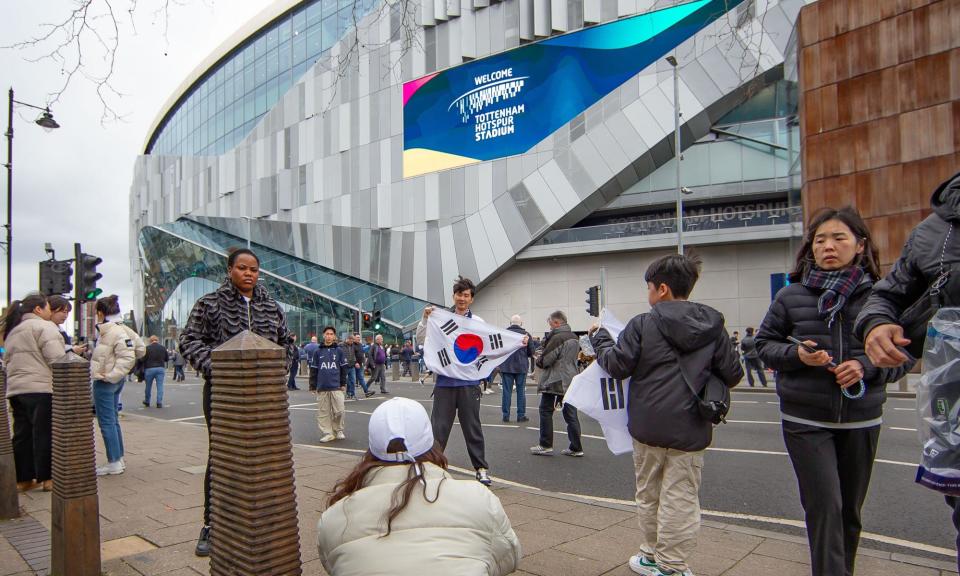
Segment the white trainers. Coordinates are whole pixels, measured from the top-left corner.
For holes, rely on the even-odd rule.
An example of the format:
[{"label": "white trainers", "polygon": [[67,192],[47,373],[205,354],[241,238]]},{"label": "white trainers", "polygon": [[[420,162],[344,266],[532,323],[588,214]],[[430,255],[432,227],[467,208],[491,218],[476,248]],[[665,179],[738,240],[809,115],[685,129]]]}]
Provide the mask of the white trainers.
[{"label": "white trainers", "polygon": [[326,434],[320,438],[318,442],[325,443],[330,442],[336,439],[336,436],[335,436],[331,434]]},{"label": "white trainers", "polygon": [[530,448],[530,452],[535,455],[553,456],[553,447],[546,447],[539,445],[534,446]]},{"label": "white trainers", "polygon": [[346,439],[345,433],[342,431],[340,431],[335,434],[335,438],[338,440],[342,440]]},{"label": "white trainers", "polygon": [[118,475],[124,473],[124,468],[122,463],[119,459],[118,461],[112,462],[100,467],[96,467],[96,476],[114,475]]},{"label": "white trainers", "polygon": [[488,473],[488,470],[484,468],[478,468],[476,471],[476,477],[477,481],[486,486],[489,486],[493,483]]},{"label": "white trainers", "polygon": [[639,552],[630,558],[629,563],[630,570],[636,573],[645,576],[693,576],[692,572],[688,570],[682,572],[661,567],[652,559]]}]

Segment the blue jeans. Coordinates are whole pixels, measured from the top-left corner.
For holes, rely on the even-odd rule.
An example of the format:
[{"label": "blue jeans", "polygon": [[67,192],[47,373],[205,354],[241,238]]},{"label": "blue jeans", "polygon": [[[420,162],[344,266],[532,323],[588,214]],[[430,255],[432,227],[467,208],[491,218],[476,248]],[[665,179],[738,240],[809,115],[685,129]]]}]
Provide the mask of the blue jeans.
[{"label": "blue jeans", "polygon": [[96,380],[93,384],[93,397],[96,410],[96,415],[103,439],[108,462],[112,463],[121,459],[124,455],[123,440],[118,415],[118,408],[120,396],[124,384],[123,380],[116,384],[101,380]]},{"label": "blue jeans", "polygon": [[512,395],[515,384],[517,392],[517,418],[525,417],[526,406],[525,393],[525,387],[526,373],[513,373],[501,372],[502,404],[502,410],[503,418],[509,418],[510,414]]},{"label": "blue jeans", "polygon": [[165,373],[164,367],[145,368],[145,391],[144,402],[148,405],[150,404],[153,382],[156,381],[156,400],[158,405],[162,404],[163,400],[163,396]]},{"label": "blue jeans", "polygon": [[368,393],[368,387],[365,381],[362,367],[360,368],[353,367],[348,370],[347,387],[347,396],[355,396],[355,385],[358,381],[364,393]]}]

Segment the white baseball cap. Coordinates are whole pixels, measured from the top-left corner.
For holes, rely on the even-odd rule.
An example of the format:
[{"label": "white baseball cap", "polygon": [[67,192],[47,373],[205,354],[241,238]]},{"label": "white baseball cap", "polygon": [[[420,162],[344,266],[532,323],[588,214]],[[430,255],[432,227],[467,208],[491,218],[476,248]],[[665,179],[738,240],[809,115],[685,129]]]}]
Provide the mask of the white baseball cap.
[{"label": "white baseball cap", "polygon": [[[395,397],[381,404],[372,414],[369,422],[368,435],[369,450],[378,459],[384,461],[403,461],[418,457],[429,451],[434,446],[434,437],[430,420],[423,406],[414,400],[400,397]],[[387,448],[390,442],[397,438],[402,439],[407,449],[406,453],[388,453]]]}]

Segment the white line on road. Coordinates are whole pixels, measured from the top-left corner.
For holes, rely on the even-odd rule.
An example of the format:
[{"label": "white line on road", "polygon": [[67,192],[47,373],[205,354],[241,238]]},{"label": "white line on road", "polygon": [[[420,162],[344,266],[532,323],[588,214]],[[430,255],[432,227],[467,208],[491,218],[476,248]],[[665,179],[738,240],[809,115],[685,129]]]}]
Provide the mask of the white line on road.
[{"label": "white line on road", "polygon": [[759,401],[739,400],[732,400],[732,403],[737,404],[759,404]]},{"label": "white line on road", "polygon": [[888,429],[893,430],[904,431],[913,432],[917,432],[917,429],[913,428],[895,427],[891,427]]},{"label": "white line on road", "polygon": [[200,419],[204,418],[203,414],[198,416],[187,417],[169,420],[172,422],[181,422],[193,420]]},{"label": "white line on road", "polygon": [[727,419],[726,422],[729,423],[757,424],[781,425],[781,421],[757,421],[741,420],[737,420]]},{"label": "white line on road", "polygon": [[911,412],[915,411],[915,408],[910,408],[894,407],[893,409],[897,411],[911,411]]}]

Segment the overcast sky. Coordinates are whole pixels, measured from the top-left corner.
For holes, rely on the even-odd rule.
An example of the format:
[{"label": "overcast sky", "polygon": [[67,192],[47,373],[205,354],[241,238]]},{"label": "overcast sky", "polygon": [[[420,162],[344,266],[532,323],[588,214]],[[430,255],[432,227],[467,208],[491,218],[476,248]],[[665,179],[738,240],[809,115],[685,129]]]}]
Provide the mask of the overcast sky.
[{"label": "overcast sky", "polygon": [[[112,0],[121,22],[114,86],[125,95],[112,101],[125,120],[101,123],[102,106],[92,83],[79,77],[51,109],[61,128],[49,133],[33,123],[40,113],[27,107],[14,107],[13,298],[19,298],[38,287],[38,261],[45,259],[44,242],[52,243],[59,259],[72,258],[73,242],[81,242],[85,252],[103,257],[101,286],[106,294],[118,293],[124,312],[132,308],[132,288],[129,246],[129,195],[134,163],[156,113],[184,78],[224,40],[273,0],[176,0],[171,3],[169,30],[165,41],[162,19],[155,14],[164,0],[140,0],[131,24],[128,0]],[[0,79],[4,108],[2,132],[6,131],[7,88],[13,87],[16,100],[43,106],[63,82],[60,66],[50,62],[32,63],[24,59],[44,52],[3,49],[0,53]],[[0,46],[41,35],[43,24],[65,20],[76,2],[72,0],[4,0],[4,18],[0,19]],[[103,71],[102,55],[87,47],[92,72]],[[0,255],[0,292],[5,300],[5,255]],[[0,223],[6,223],[5,183],[0,198]],[[100,19],[97,26],[106,36],[112,35],[108,20]],[[2,162],[6,162],[7,140],[2,138]]]}]

